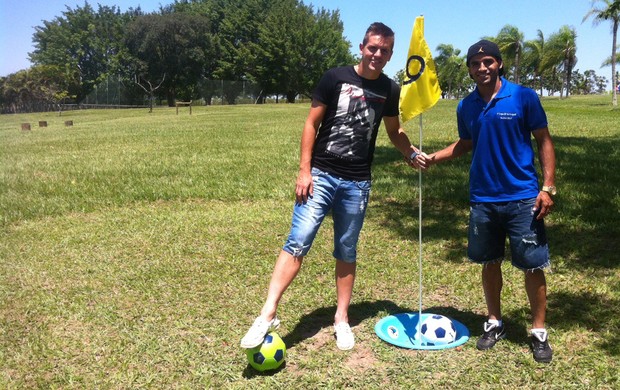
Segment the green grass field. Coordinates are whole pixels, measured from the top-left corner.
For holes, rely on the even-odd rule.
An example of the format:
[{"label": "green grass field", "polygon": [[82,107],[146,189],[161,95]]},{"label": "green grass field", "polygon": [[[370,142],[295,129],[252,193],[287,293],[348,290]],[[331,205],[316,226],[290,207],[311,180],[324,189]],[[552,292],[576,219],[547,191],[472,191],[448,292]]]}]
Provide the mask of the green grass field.
[{"label": "green grass field", "polygon": [[[554,271],[548,275],[549,291],[548,326],[555,359],[548,365],[535,364],[528,347],[529,311],[521,273],[505,263],[504,312],[510,335],[489,352],[479,352],[475,346],[486,313],[478,268],[465,258],[468,205],[468,157],[435,167],[423,175],[423,310],[448,315],[467,325],[473,337],[460,348],[441,351],[412,351],[389,346],[374,335],[374,324],[388,314],[418,311],[418,174],[406,166],[382,130],[378,140],[371,202],[359,248],[358,276],[350,314],[358,344],[351,352],[337,351],[331,330],[335,300],[330,221],[326,221],[300,274],[282,300],[278,315],[283,321],[279,332],[289,348],[285,368],[268,376],[251,370],[238,342],[260,309],[275,258],[288,232],[298,165],[299,139],[308,104],[285,105],[196,107],[191,116],[184,109],[176,116],[174,108],[127,110],[94,110],[0,116],[0,388],[126,389],[141,388],[483,388],[620,388],[620,192],[620,113],[611,109],[608,97],[573,97],[567,100],[544,99],[557,154],[557,207],[547,221]],[[441,101],[424,116],[424,150],[433,151],[456,139],[455,101]],[[417,145],[418,119],[406,123],[410,135]],[[31,132],[19,129],[24,121],[32,124]],[[64,120],[73,120],[75,126],[65,127]],[[36,127],[44,119],[49,127]]]}]

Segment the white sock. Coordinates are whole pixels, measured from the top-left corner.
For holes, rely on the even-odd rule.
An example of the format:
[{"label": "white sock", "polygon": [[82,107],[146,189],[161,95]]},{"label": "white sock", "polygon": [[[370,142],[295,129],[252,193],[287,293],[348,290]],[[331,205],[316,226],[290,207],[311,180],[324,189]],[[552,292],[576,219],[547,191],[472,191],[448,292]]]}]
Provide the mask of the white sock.
[{"label": "white sock", "polygon": [[545,328],[533,328],[530,333],[542,342],[546,341],[548,336],[548,333]]},{"label": "white sock", "polygon": [[[501,327],[503,324],[503,320],[499,319],[501,320],[492,319],[488,319],[487,322],[490,325],[495,325],[497,327]],[[492,329],[495,326],[491,326]]]}]

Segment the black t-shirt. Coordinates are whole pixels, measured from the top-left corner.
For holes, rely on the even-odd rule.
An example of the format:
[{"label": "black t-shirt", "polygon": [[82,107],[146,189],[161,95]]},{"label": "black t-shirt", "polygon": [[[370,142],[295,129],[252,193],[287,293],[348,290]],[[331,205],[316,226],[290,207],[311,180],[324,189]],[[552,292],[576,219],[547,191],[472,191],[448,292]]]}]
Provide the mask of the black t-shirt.
[{"label": "black t-shirt", "polygon": [[400,89],[396,83],[383,74],[376,80],[364,79],[357,74],[353,66],[332,68],[324,74],[313,94],[313,98],[327,105],[327,110],[319,129],[313,151],[312,166],[339,177],[349,180],[371,180],[371,168],[378,130],[383,116],[397,116],[399,112],[398,105]]}]

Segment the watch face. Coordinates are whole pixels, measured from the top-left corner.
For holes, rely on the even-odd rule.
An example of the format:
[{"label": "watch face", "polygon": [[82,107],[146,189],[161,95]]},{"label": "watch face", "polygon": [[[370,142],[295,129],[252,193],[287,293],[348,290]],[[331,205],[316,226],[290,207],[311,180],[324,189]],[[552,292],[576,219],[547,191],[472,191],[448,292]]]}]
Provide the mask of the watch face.
[{"label": "watch face", "polygon": [[557,191],[555,186],[544,186],[543,189],[543,191],[547,192],[552,195],[555,195]]}]

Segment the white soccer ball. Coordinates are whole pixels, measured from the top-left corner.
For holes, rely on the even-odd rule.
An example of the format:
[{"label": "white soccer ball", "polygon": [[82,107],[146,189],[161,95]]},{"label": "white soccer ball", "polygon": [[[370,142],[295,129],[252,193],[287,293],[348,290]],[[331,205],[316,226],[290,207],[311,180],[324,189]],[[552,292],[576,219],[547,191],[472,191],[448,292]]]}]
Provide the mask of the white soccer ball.
[{"label": "white soccer ball", "polygon": [[454,342],[456,338],[456,330],[454,325],[449,318],[441,315],[431,314],[423,322],[420,329],[422,341],[427,345],[431,345],[433,346],[450,344]]}]

